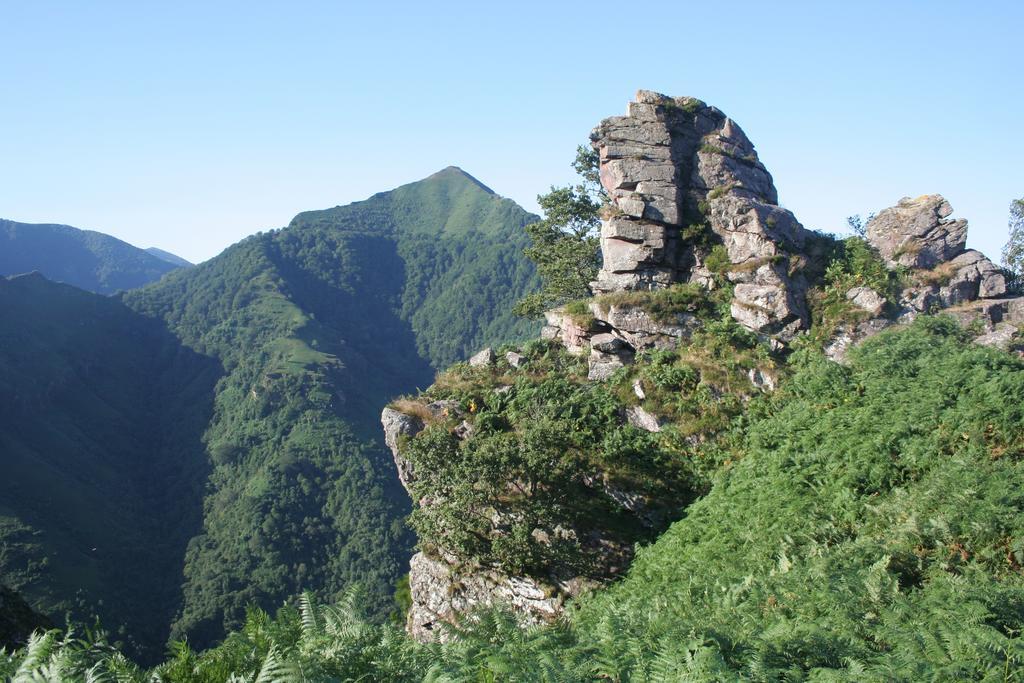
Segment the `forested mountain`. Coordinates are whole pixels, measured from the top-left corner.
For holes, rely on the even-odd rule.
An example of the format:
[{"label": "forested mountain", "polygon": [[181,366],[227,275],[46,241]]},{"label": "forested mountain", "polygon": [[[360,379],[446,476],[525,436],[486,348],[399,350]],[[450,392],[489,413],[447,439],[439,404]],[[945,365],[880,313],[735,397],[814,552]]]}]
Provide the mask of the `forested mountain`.
[{"label": "forested mountain", "polygon": [[133,246],[109,235],[63,225],[43,224],[28,224],[0,219],[0,275],[13,275],[37,271],[54,281],[63,282],[93,292],[104,294],[136,288],[156,280],[182,265]]},{"label": "forested mountain", "polygon": [[1,560],[0,577],[50,614],[81,597],[76,616],[100,612],[104,624],[128,623],[131,634],[151,654],[160,652],[175,613],[174,636],[208,644],[241,621],[250,602],[270,609],[307,588],[329,599],[358,584],[372,613],[381,619],[392,607],[394,584],[404,572],[413,538],[402,522],[408,506],[379,433],[378,414],[389,399],[432,382],[434,370],[488,343],[536,334],[535,324],[518,321],[508,312],[512,303],[534,286],[534,274],[522,255],[530,214],[451,167],[434,176],[352,205],[298,215],[287,228],[251,236],[197,267],[177,270],[155,284],[107,300],[32,276],[5,281],[0,387],[5,401],[24,418],[2,421],[4,484],[5,544],[20,550]]}]

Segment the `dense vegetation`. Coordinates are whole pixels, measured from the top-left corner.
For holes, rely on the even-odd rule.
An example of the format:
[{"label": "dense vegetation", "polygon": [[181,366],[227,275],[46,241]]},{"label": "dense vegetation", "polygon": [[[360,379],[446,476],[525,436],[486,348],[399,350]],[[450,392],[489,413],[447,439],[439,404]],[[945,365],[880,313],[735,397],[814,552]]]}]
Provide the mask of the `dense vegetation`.
[{"label": "dense vegetation", "polygon": [[0,280],[0,456],[4,475],[0,479],[0,578],[39,610],[61,623],[66,612],[89,624],[95,616],[134,644],[160,642],[180,602],[180,565],[185,546],[201,521],[202,488],[208,466],[201,438],[210,409],[210,396],[220,369],[217,363],[186,348],[159,322],[140,315],[117,300],[51,282],[36,274]]},{"label": "dense vegetation", "polygon": [[89,291],[104,294],[136,288],[157,280],[165,274],[183,265],[175,256],[161,251],[162,256],[133,246],[108,235],[61,225],[19,223],[0,219],[0,275],[14,275],[37,271],[54,281],[64,282]]},{"label": "dense vegetation", "polygon": [[[397,408],[417,414],[428,424],[424,432],[404,444],[402,452],[416,473],[412,486],[413,500],[430,499],[431,505],[415,508],[411,519],[422,549],[430,553],[443,553],[541,579],[581,575],[599,578],[612,566],[625,566],[633,543],[650,541],[697,496],[706,492],[719,461],[704,457],[700,445],[727,426],[759,392],[749,381],[751,371],[774,374],[775,363],[765,346],[729,318],[719,319],[711,308],[706,328],[697,332],[681,350],[651,350],[604,382],[587,382],[587,360],[570,354],[558,343],[534,340],[522,347],[517,369],[502,358],[492,367],[453,366],[416,400],[398,401]],[[624,414],[636,406],[659,418],[659,432],[653,433],[623,420]],[[652,302],[686,299],[687,284],[660,292],[635,293],[634,299]],[[636,510],[627,511],[616,500],[615,491],[643,502]],[[431,414],[430,405],[446,407],[442,415]],[[623,558],[611,548],[622,548]]]},{"label": "dense vegetation", "polygon": [[[1005,353],[973,346],[952,320],[923,318],[909,328],[883,333],[852,352],[848,368],[806,350],[793,359],[793,374],[771,398],[759,402],[701,450],[721,462],[707,494],[654,543],[642,549],[624,581],[581,601],[561,626],[522,629],[501,613],[485,614],[450,645],[416,645],[389,626],[371,626],[360,618],[352,598],[333,608],[319,608],[308,600],[271,618],[252,611],[244,627],[215,649],[199,654],[181,646],[155,674],[160,681],[225,681],[231,671],[254,679],[259,673],[285,680],[489,680],[854,680],[859,681],[1020,680],[1024,672],[1024,544],[1024,362]],[[61,646],[51,637],[9,659],[7,671],[62,664],[67,672],[119,670],[128,680],[144,677],[100,642],[74,642]]]},{"label": "dense vegetation", "polygon": [[[72,311],[37,309],[40,322],[73,339],[50,356],[46,339],[12,337],[2,351],[20,355],[0,360],[0,394],[30,412],[24,470],[0,484],[19,487],[19,497],[4,497],[5,547],[17,548],[20,559],[1,566],[0,579],[24,591],[35,605],[58,617],[80,586],[82,602],[73,612],[80,621],[97,611],[108,628],[132,620],[126,631],[153,655],[161,653],[172,620],[172,635],[203,647],[242,623],[250,603],[270,610],[306,589],[329,601],[358,584],[371,617],[380,621],[393,609],[394,584],[404,572],[412,538],[403,521],[408,504],[380,438],[379,411],[392,397],[430,384],[435,369],[463,357],[484,344],[533,335],[536,325],[514,319],[508,309],[535,284],[532,268],[521,255],[526,241],[521,227],[534,218],[455,168],[351,206],[300,214],[287,229],[252,236],[196,268],[176,270],[158,283],[103,302],[126,319],[80,325]],[[215,368],[191,394],[179,387],[191,376],[184,370],[146,369],[165,355],[139,328],[158,330],[169,345]],[[70,366],[66,402],[36,405],[25,392],[46,391],[49,375]],[[40,462],[58,458],[67,478],[90,482],[79,491],[56,492]],[[14,310],[2,320],[12,335],[23,334]],[[148,483],[126,479],[125,460]],[[189,411],[187,420],[173,413],[178,404]],[[20,452],[12,448],[0,451],[5,461]],[[99,542],[78,530],[95,527]],[[115,545],[119,554],[92,556]],[[166,418],[166,437],[153,423]],[[51,494],[58,502],[40,505]]]}]

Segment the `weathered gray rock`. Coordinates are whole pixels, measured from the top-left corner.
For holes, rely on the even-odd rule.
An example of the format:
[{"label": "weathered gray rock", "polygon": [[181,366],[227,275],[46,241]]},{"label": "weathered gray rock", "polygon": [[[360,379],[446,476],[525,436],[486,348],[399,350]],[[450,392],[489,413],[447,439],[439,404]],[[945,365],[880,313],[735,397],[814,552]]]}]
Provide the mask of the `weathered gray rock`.
[{"label": "weathered gray rock", "polygon": [[996,323],[993,330],[982,335],[974,339],[975,343],[985,346],[989,346],[1003,350],[1007,350],[1011,348],[1015,337],[1018,331],[1017,325],[1007,321]]},{"label": "weathered gray rock", "polygon": [[459,425],[452,430],[452,434],[461,440],[465,440],[471,437],[474,432],[473,426],[468,420],[463,420]]},{"label": "weathered gray rock", "polygon": [[631,406],[626,408],[626,414],[628,423],[633,426],[653,433],[661,432],[662,423],[661,419],[646,410],[640,406]]},{"label": "weathered gray rock", "polygon": [[591,353],[588,359],[588,379],[595,381],[604,381],[611,377],[615,372],[627,364],[632,363],[635,357],[635,350],[623,339],[610,333],[601,333],[592,336],[590,340],[591,348]]},{"label": "weathered gray rock", "polygon": [[459,401],[451,399],[445,400],[439,400],[428,403],[425,407],[431,414],[433,418],[446,418],[464,414]]},{"label": "weathered gray rock", "polygon": [[523,366],[526,361],[526,357],[516,352],[511,351],[505,354],[506,362],[512,367],[517,369]]},{"label": "weathered gray rock", "polygon": [[477,367],[486,367],[494,364],[496,360],[496,356],[492,348],[486,347],[471,357],[468,362],[470,366]]},{"label": "weathered gray rock", "polygon": [[901,305],[906,309],[921,313],[929,313],[940,304],[938,293],[938,287],[930,285],[926,286],[910,287],[903,290],[900,300]]},{"label": "weathered gray rock", "polygon": [[849,290],[846,294],[846,298],[857,307],[869,313],[874,317],[879,316],[885,308],[886,302],[885,298],[872,289],[865,287],[856,287]]},{"label": "weathered gray rock", "polygon": [[758,368],[751,368],[748,372],[748,376],[753,386],[761,391],[768,393],[775,391],[777,387],[777,380],[773,375]]},{"label": "weathered gray rock", "polygon": [[480,568],[470,571],[459,571],[455,564],[440,558],[432,558],[421,552],[414,555],[410,562],[410,586],[412,605],[407,616],[407,631],[419,642],[449,641],[444,625],[456,623],[478,608],[500,604],[510,607],[528,623],[537,624],[553,621],[561,612],[566,593],[554,591],[529,578],[508,576],[497,571]]},{"label": "weathered gray rock", "polygon": [[642,400],[646,399],[646,394],[643,388],[643,384],[639,378],[635,379],[632,385],[634,394],[636,395],[638,399]]},{"label": "weathered gray rock", "polygon": [[825,355],[830,359],[840,363],[844,363],[848,352],[853,346],[868,338],[873,336],[892,326],[894,322],[887,319],[876,318],[853,324],[841,326],[824,349]]},{"label": "weathered gray rock", "polygon": [[408,490],[414,479],[413,465],[400,455],[399,448],[399,441],[401,437],[413,437],[425,428],[423,421],[417,417],[405,414],[389,407],[385,407],[382,412],[381,419],[385,437],[385,442],[392,453],[401,483]]},{"label": "weathered gray rock", "polygon": [[732,317],[743,326],[753,331],[773,335],[787,341],[791,339],[806,325],[807,315],[804,303],[784,286],[781,280],[773,278],[770,270],[761,275],[761,283],[740,283],[735,286],[733,300],[730,307]]},{"label": "weathered gray rock", "polygon": [[616,355],[624,352],[629,349],[629,344],[622,339],[610,333],[595,334],[590,340],[592,349],[605,354],[611,354]]},{"label": "weathered gray rock", "polygon": [[622,338],[632,349],[639,350],[655,348],[664,349],[675,348],[688,339],[700,328],[701,323],[694,315],[686,313],[677,313],[671,322],[663,322],[655,319],[640,306],[628,304],[613,304],[605,305],[595,301],[589,306],[593,317],[611,329],[613,334]]},{"label": "weathered gray rock", "polygon": [[994,298],[1004,296],[1007,291],[1005,277],[996,265],[978,251],[969,250],[960,254],[941,267],[953,273],[948,282],[938,290],[938,297],[944,306],[953,306],[982,298]]},{"label": "weathered gray rock", "polygon": [[866,235],[868,240],[891,266],[900,265],[915,268],[932,268],[959,255],[965,249],[967,230],[967,220],[953,220],[947,219],[953,210],[949,203],[940,195],[925,195],[914,199],[903,197],[896,206],[880,211],[866,226]]},{"label": "weathered gray rock", "polygon": [[565,312],[564,307],[559,307],[545,312],[546,324],[542,330],[542,338],[560,341],[570,354],[579,355],[585,352],[589,347],[589,335],[592,329],[577,324],[573,317]]},{"label": "weathered gray rock", "polygon": [[[725,247],[733,267],[727,274],[731,281],[754,286],[741,290],[733,310],[739,322],[758,332],[788,339],[808,324],[803,283],[789,276],[790,254],[801,247],[806,232],[790,212],[777,206],[777,195],[770,175],[759,161],[752,144],[737,124],[718,110],[692,98],[674,98],[641,90],[625,116],[606,118],[592,133],[591,140],[600,157],[601,181],[617,211],[603,223],[601,239],[603,266],[592,287],[596,292],[664,288],[675,282],[695,281],[711,286],[713,275],[701,266],[710,240],[686,244],[679,229],[704,222]],[[636,349],[646,346],[644,342],[635,342]]]},{"label": "weathered gray rock", "polygon": [[588,379],[592,381],[604,381],[613,376],[616,372],[627,364],[619,355],[604,353],[596,349],[593,349],[588,359]]}]

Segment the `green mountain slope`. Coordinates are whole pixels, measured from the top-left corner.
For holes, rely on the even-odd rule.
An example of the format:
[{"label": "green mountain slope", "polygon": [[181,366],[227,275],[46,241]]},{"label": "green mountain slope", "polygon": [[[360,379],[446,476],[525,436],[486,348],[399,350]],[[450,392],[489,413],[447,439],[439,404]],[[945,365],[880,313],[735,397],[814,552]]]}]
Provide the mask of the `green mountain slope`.
[{"label": "green mountain slope", "polygon": [[815,357],[802,364],[776,397],[729,445],[733,465],[722,472],[708,496],[687,509],[687,516],[637,557],[627,580],[585,605],[576,620],[581,644],[617,658],[619,671],[666,669],[711,678],[738,674],[761,680],[819,680],[831,673],[845,680],[971,680],[1024,672],[1024,646],[1019,639],[1024,622],[1024,403],[1024,362],[1005,353],[970,345],[952,320],[924,320],[910,329],[870,339],[854,351],[848,369]]},{"label": "green mountain slope", "polygon": [[208,418],[213,385],[220,372],[218,364],[185,348],[157,321],[138,315],[116,299],[97,295],[32,274],[0,281],[0,468],[0,578],[42,612],[60,619],[67,610],[86,622],[94,613],[112,628],[124,625],[139,643],[159,641],[180,600],[180,564],[185,545],[201,523],[201,496],[208,465],[200,438]]},{"label": "green mountain slope", "polygon": [[396,246],[406,280],[397,300],[400,318],[412,326],[419,353],[438,369],[465,358],[484,344],[530,336],[537,326],[515,317],[510,310],[520,293],[534,286],[533,266],[521,255],[529,241],[522,227],[536,219],[510,200],[499,197],[480,182],[457,167],[449,167],[425,179],[347,206],[298,214],[289,227],[302,231],[337,230],[357,235],[368,230],[377,236],[389,236]]},{"label": "green mountain slope", "polygon": [[394,396],[431,382],[434,369],[491,342],[534,334],[533,327],[508,315],[510,304],[533,285],[533,274],[522,255],[525,237],[521,227],[533,218],[509,200],[501,199],[459,169],[447,169],[420,182],[344,207],[298,215],[287,229],[252,237],[192,270],[176,272],[156,285],[125,295],[128,304],[147,315],[160,316],[187,345],[222,361],[227,373],[218,386],[214,412],[206,437],[215,468],[206,500],[204,530],[190,545],[185,568],[184,606],[174,633],[205,643],[239,623],[250,601],[269,607],[308,588],[334,598],[354,582],[364,586],[372,613],[381,615],[391,608],[393,584],[403,572],[412,538],[401,522],[408,504],[381,443],[377,421],[381,407]]},{"label": "green mountain slope", "polygon": [[38,271],[53,281],[64,282],[89,291],[104,294],[136,288],[156,280],[180,265],[102,233],[61,225],[20,223],[0,219],[0,275],[13,275]]},{"label": "green mountain slope", "polygon": [[47,614],[99,615],[108,628],[123,625],[146,659],[161,653],[173,621],[173,636],[208,645],[242,620],[250,603],[269,609],[307,589],[329,600],[358,585],[372,614],[382,619],[393,607],[394,584],[404,572],[413,539],[403,521],[408,505],[378,431],[379,410],[392,398],[430,384],[436,369],[487,344],[536,334],[535,326],[508,315],[511,304],[535,285],[533,271],[522,255],[528,213],[455,168],[351,206],[300,214],[288,228],[252,236],[197,267],[175,270],[160,281],[107,300],[33,275],[5,281],[0,354],[0,464],[8,474],[0,485],[0,577]]}]

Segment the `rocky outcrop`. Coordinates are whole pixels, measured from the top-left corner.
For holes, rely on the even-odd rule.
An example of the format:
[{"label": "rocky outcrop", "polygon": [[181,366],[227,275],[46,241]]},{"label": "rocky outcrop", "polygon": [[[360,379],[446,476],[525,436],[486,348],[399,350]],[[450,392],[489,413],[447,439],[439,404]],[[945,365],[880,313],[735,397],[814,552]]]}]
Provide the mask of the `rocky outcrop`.
[{"label": "rocky outcrop", "polygon": [[[591,142],[600,159],[600,179],[611,200],[601,225],[602,268],[590,288],[598,295],[627,291],[664,289],[680,283],[695,283],[707,289],[732,284],[731,315],[742,325],[777,342],[789,341],[810,324],[805,297],[807,284],[800,271],[808,234],[791,212],[779,206],[774,183],[742,129],[721,111],[691,97],[675,98],[640,90],[624,116],[607,118],[592,131]],[[542,337],[561,341],[570,352],[589,355],[591,380],[606,379],[644,349],[677,347],[701,326],[696,316],[679,313],[673,321],[656,320],[639,305],[599,302],[590,306],[591,319],[568,315],[564,309],[549,310]]]},{"label": "rocky outcrop", "polygon": [[[406,626],[409,633],[423,642],[447,639],[445,624],[453,625],[480,607],[502,605],[513,610],[527,623],[551,622],[562,613],[564,601],[598,585],[596,578],[579,575],[570,568],[564,574],[551,574],[544,580],[529,576],[508,574],[499,568],[470,563],[440,549],[432,549],[430,553],[418,552],[411,558],[409,579],[412,603],[407,616]],[[416,473],[401,452],[403,441],[415,436],[427,426],[425,420],[388,406],[382,411],[381,422],[403,485],[411,495]],[[588,473],[581,476],[586,485],[637,516],[645,524],[663,524],[663,509],[649,507],[645,496],[618,486],[605,473]],[[632,547],[590,529],[581,540],[591,550],[600,550],[595,573],[613,574],[628,563],[633,551]],[[454,401],[436,401],[428,404],[416,404],[416,410],[425,410],[429,420],[447,420],[449,425],[463,416]],[[535,529],[532,534],[542,543],[550,543],[550,533],[560,538],[580,538],[574,529],[557,526],[552,532]],[[466,419],[450,430],[460,439],[472,438],[473,427]],[[499,534],[515,519],[495,512],[493,533]],[[640,414],[631,419],[642,419],[646,429],[658,430],[660,425],[654,416],[640,409]],[[423,498],[417,504],[424,506],[436,503],[435,499]]]},{"label": "rocky outcrop", "polygon": [[[640,90],[624,116],[607,118],[592,131],[591,142],[600,159],[600,180],[611,201],[601,226],[602,267],[591,288],[598,297],[590,306],[590,318],[568,315],[563,308],[549,311],[542,337],[560,340],[573,354],[588,354],[591,380],[607,379],[644,349],[678,347],[700,327],[698,317],[681,313],[674,322],[656,321],[641,305],[602,302],[615,292],[664,289],[679,283],[694,283],[711,290],[726,281],[733,286],[730,312],[735,320],[779,348],[809,327],[806,268],[822,273],[821,237],[812,237],[789,211],[779,206],[771,176],[759,160],[753,146],[738,125],[719,110],[691,97],[672,97]],[[825,346],[830,356],[841,360],[850,346],[894,324],[907,322],[920,314],[952,309],[960,319],[980,325],[984,335],[991,335],[1001,322],[1018,324],[1015,305],[971,305],[978,301],[1001,302],[1008,296],[1006,279],[1000,269],[980,252],[966,249],[967,220],[950,218],[953,208],[940,194],[905,199],[869,220],[865,236],[890,268],[908,272],[911,283],[898,299],[859,285],[844,294],[861,316],[842,324]],[[1005,340],[1006,332],[985,340]]]},{"label": "rocky outcrop", "polygon": [[891,267],[932,268],[951,259],[964,251],[967,237],[967,221],[947,219],[954,210],[941,195],[925,195],[914,199],[905,197],[895,206],[883,210],[868,222],[866,229],[867,238]]},{"label": "rocky outcrop", "polygon": [[381,420],[384,432],[386,445],[392,452],[400,480],[403,486],[408,490],[414,476],[411,463],[400,456],[399,447],[400,438],[414,436],[425,428],[422,420],[386,406],[382,412]]},{"label": "rocky outcrop", "polygon": [[[692,98],[672,98],[641,90],[625,115],[605,119],[590,137],[600,159],[600,180],[612,200],[601,226],[602,269],[592,285],[596,298],[548,311],[541,337],[560,342],[570,353],[588,358],[588,381],[607,381],[644,351],[681,348],[700,330],[708,299],[692,295],[716,289],[733,295],[715,299],[715,314],[726,301],[733,319],[779,349],[810,326],[806,296],[810,279],[819,287],[833,242],[805,230],[791,212],[779,206],[773,182],[742,130],[720,111]],[[1008,297],[1004,274],[981,253],[966,249],[967,221],[949,219],[953,208],[939,195],[904,200],[869,221],[866,236],[890,268],[899,269],[908,285],[898,297],[888,282],[836,292],[843,321],[824,344],[827,355],[841,362],[852,345],[924,313],[943,310],[976,330],[977,342],[1005,348],[1020,341],[1018,326],[1024,323],[1024,298]],[[419,641],[445,639],[443,624],[453,624],[478,607],[503,603],[532,623],[551,621],[562,612],[564,600],[624,569],[632,557],[632,545],[570,521],[530,530],[529,537],[543,544],[571,538],[601,560],[589,579],[579,576],[579,568],[534,570],[534,576],[518,576],[432,548],[412,557],[410,577],[412,603],[406,627]],[[381,420],[403,484],[410,492],[417,475],[401,453],[402,443],[441,418],[450,434],[463,441],[474,437],[474,420],[450,400],[385,409]],[[657,499],[603,471],[581,472],[582,490],[602,496],[650,530],[668,520]],[[627,405],[617,414],[621,421],[656,435],[665,427],[660,417],[641,405]],[[498,505],[486,515],[486,535],[492,540],[510,532],[516,513]],[[770,367],[744,370],[752,390],[774,392],[778,378]],[[488,347],[468,361],[478,369],[496,365],[497,355]],[[529,367],[526,356],[513,351],[502,356],[510,369]],[[642,402],[648,397],[640,378],[631,382],[632,393]],[[503,395],[515,390],[507,382],[490,390]],[[417,502],[425,507],[444,500],[434,495]],[[498,484],[504,496],[515,482]],[[700,443],[700,433],[686,437],[689,443]]]},{"label": "rocky outcrop", "polygon": [[[955,317],[966,327],[978,331],[977,341],[982,344],[1007,348],[1013,343],[1016,327],[1024,323],[1024,298],[1008,296],[1007,281],[1001,270],[981,252],[966,249],[968,223],[965,219],[950,220],[953,210],[949,202],[940,195],[925,195],[916,199],[904,198],[895,206],[883,210],[867,224],[866,237],[889,267],[902,269],[911,285],[905,288],[896,301],[886,302],[880,294],[864,287],[852,288],[846,295],[850,302],[869,314],[870,318],[841,326],[825,348],[828,357],[841,361],[851,346],[891,326],[913,320],[917,315],[941,312]],[[896,313],[887,317],[882,316],[888,306]]]},{"label": "rocky outcrop", "polygon": [[673,314],[669,320],[661,320],[654,317],[640,305],[596,302],[590,304],[589,309],[597,325],[605,325],[608,332],[621,339],[634,351],[641,351],[651,349],[668,349],[675,348],[688,339],[700,328],[701,324],[695,315],[683,312]]},{"label": "rocky outcrop", "polygon": [[739,323],[757,332],[789,340],[808,323],[803,280],[791,276],[791,256],[801,250],[806,232],[789,210],[777,206],[777,194],[770,175],[760,162],[752,145],[738,125],[717,109],[692,98],[674,98],[641,90],[625,115],[603,120],[590,137],[600,157],[600,179],[613,204],[600,230],[603,266],[591,289],[598,293],[667,287],[674,283],[695,281],[711,285],[714,276],[704,264],[715,243],[723,246],[729,260],[723,276],[736,285],[732,313]]},{"label": "rocky outcrop", "polygon": [[496,360],[496,355],[491,347],[486,347],[471,357],[468,361],[469,365],[473,367],[485,367],[494,364]]}]

